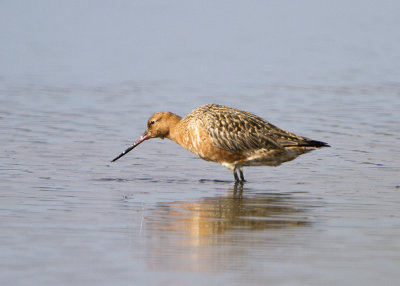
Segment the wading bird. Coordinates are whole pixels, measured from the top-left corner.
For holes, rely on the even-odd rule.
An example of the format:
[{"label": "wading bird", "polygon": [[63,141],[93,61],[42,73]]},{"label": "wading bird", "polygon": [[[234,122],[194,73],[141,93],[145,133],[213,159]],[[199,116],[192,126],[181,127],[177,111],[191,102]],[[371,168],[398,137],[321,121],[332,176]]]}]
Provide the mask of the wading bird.
[{"label": "wading bird", "polygon": [[277,166],[285,162],[293,160],[300,155],[322,147],[330,147],[327,143],[299,136],[275,126],[254,114],[229,107],[215,104],[207,104],[196,109],[183,118],[171,112],[157,112],[150,117],[147,123],[147,128],[141,137],[111,162],[116,161],[144,141],[153,138],[170,139],[205,160],[219,163],[232,171],[236,182],[245,181],[242,168],[246,166]]}]

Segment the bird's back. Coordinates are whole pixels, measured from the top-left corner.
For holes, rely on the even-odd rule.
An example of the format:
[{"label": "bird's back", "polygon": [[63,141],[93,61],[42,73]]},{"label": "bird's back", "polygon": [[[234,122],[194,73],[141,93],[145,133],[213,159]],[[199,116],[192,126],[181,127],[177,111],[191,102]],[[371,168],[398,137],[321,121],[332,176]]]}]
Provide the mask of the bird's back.
[{"label": "bird's back", "polygon": [[254,114],[237,109],[221,105],[213,104],[206,104],[192,111],[185,119],[189,120],[204,128],[207,132],[216,147],[233,152],[250,150],[263,149],[271,150],[276,149],[301,147],[314,149],[320,147],[327,146],[326,143],[309,139],[279,128]]}]

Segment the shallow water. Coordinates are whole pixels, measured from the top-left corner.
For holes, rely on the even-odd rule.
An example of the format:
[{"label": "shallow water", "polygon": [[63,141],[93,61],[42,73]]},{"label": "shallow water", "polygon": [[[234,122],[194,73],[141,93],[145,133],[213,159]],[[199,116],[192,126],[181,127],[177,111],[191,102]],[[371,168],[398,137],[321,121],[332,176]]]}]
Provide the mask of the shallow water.
[{"label": "shallow water", "polygon": [[[62,4],[61,9],[43,1],[22,19],[16,4],[8,4],[6,16],[24,26],[10,26],[1,56],[9,55],[0,70],[0,285],[215,285],[219,284],[246,285],[395,285],[400,277],[400,180],[400,102],[399,61],[395,61],[400,45],[390,29],[397,22],[392,4],[377,7],[363,6],[365,14],[353,14],[358,4],[338,1],[338,7],[328,9],[311,2],[293,12],[289,4],[230,7],[226,16],[218,15],[225,5],[197,7],[175,2],[168,7],[156,1],[138,6],[121,2],[109,8],[103,3],[96,7],[92,22],[80,29],[91,7],[82,6],[72,22],[62,11],[74,11],[74,4]],[[109,162],[142,134],[148,117],[155,111],[168,110],[184,115],[199,105],[211,102],[225,104],[255,113],[281,127],[307,137],[328,142],[332,147],[314,151],[276,168],[263,167],[245,168],[246,184],[235,186],[232,174],[221,166],[201,160],[169,140],[149,140],[116,162]],[[122,35],[128,35],[132,26],[134,37],[117,36],[103,19],[109,16]],[[341,15],[341,25],[331,28],[330,10]],[[124,18],[127,14],[150,20],[142,29],[136,28],[137,18]],[[97,44],[111,37],[120,53],[111,53],[111,46]],[[244,25],[233,21],[243,13],[254,14]],[[178,39],[188,37],[192,42],[182,45],[167,37],[175,34]],[[73,25],[60,33],[47,23]],[[286,12],[295,17],[282,24],[278,17]],[[29,25],[45,29],[33,37],[29,32]],[[273,45],[259,38],[261,31],[274,40]],[[318,12],[313,20],[305,21],[307,10]],[[188,15],[176,12],[178,8],[198,11]],[[172,14],[171,22],[149,16],[166,17],[163,12]],[[46,9],[51,12],[46,21],[39,17]],[[148,45],[149,50],[135,44],[134,38]],[[23,31],[27,36],[24,41],[13,29]],[[306,31],[297,26],[297,20],[304,20]],[[24,43],[37,43],[33,48],[21,48]],[[221,30],[225,31],[223,41],[216,43]],[[225,30],[229,23],[235,23],[236,30]],[[274,24],[281,33],[265,27]],[[288,54],[287,43],[297,51]],[[270,47],[269,53],[260,53],[263,48]],[[166,45],[157,45],[161,37]],[[188,33],[196,27],[197,34]],[[261,11],[269,11],[266,18]]]}]

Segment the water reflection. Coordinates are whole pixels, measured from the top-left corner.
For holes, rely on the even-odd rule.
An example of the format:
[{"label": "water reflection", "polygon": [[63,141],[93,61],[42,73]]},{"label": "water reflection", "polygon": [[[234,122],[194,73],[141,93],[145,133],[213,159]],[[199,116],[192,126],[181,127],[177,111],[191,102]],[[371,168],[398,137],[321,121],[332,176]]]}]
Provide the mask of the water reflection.
[{"label": "water reflection", "polygon": [[[305,227],[312,224],[306,215],[311,206],[308,200],[303,199],[298,195],[247,189],[243,190],[243,185],[238,184],[231,189],[226,191],[220,196],[200,198],[192,201],[159,203],[146,220],[146,231],[147,258],[153,269],[163,269],[200,270],[209,271],[224,270],[228,267],[239,266],[240,262],[248,249],[258,249],[262,252],[271,247],[282,242],[282,237],[286,237],[286,241],[292,239],[293,235],[287,235],[289,231],[295,233],[297,229]],[[235,264],[225,262],[236,260]],[[236,248],[240,245],[241,252]]]},{"label": "water reflection", "polygon": [[156,215],[157,220],[151,222],[151,228],[155,229],[171,231],[181,231],[190,236],[195,237],[222,234],[228,231],[241,229],[248,230],[260,230],[270,228],[276,228],[300,226],[304,226],[309,223],[304,213],[308,207],[300,200],[296,200],[292,194],[272,193],[261,193],[243,192],[243,184],[236,184],[228,195],[202,198],[195,201],[183,202],[168,202],[160,203],[157,208],[153,210]]}]

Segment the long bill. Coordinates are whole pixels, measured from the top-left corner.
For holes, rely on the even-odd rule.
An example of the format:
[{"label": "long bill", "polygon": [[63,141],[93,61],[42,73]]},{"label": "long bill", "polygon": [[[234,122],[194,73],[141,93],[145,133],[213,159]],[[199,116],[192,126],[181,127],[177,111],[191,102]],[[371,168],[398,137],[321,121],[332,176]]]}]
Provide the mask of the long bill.
[{"label": "long bill", "polygon": [[146,140],[149,139],[149,135],[148,137],[147,132],[145,132],[140,138],[131,145],[124,151],[111,161],[112,162],[116,161],[117,160],[129,152],[141,143]]}]

